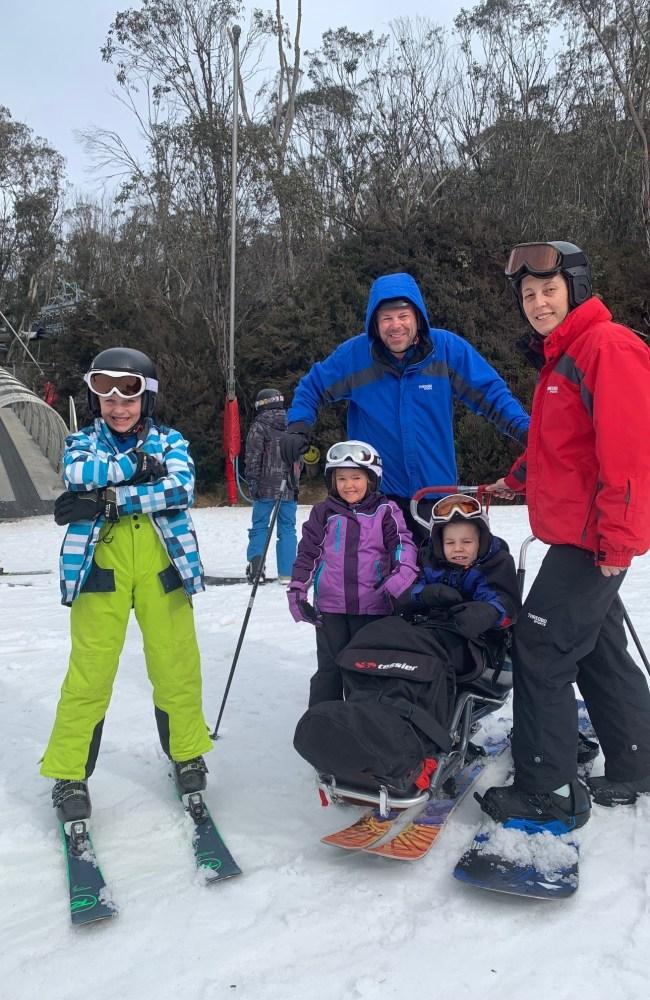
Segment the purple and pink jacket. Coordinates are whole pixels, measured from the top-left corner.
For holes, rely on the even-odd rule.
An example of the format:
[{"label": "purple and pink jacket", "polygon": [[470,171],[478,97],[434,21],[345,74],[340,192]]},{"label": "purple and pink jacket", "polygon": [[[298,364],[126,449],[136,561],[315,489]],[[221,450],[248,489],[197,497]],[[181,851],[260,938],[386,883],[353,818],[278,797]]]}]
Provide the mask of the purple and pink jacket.
[{"label": "purple and pink jacket", "polygon": [[353,507],[333,496],[315,505],[303,528],[293,569],[291,586],[299,586],[306,591],[313,584],[315,606],[317,612],[384,616],[393,613],[389,595],[398,598],[418,577],[417,550],[399,507],[380,493],[374,492]]}]

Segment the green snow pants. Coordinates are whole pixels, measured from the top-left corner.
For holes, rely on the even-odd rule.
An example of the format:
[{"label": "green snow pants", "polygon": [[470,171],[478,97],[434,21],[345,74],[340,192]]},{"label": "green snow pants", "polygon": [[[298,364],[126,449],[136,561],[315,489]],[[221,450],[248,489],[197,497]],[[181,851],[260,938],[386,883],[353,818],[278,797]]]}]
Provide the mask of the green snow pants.
[{"label": "green snow pants", "polygon": [[49,778],[82,779],[92,774],[98,753],[102,730],[125,637],[130,612],[133,608],[143,636],[147,672],[152,685],[156,720],[163,750],[175,761],[184,761],[203,754],[213,748],[203,714],[200,662],[191,603],[149,517],[141,514],[123,518],[107,530],[95,549],[93,566],[84,587],[71,606],[71,654],[50,739],[42,761],[41,774]]}]

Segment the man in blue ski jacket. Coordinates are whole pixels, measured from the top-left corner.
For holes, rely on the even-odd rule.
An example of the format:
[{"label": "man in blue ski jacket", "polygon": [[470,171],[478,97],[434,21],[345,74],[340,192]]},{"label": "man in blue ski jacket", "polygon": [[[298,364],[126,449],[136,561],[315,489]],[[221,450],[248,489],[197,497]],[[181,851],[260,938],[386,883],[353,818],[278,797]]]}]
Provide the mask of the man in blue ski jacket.
[{"label": "man in blue ski jacket", "polygon": [[409,515],[409,500],[418,489],[430,485],[456,485],[457,477],[453,427],[453,399],[458,398],[474,412],[485,416],[503,433],[524,445],[530,418],[499,375],[465,339],[449,331],[431,327],[420,289],[409,273],[395,273],[378,277],[371,286],[366,315],[365,332],[342,343],[324,361],[315,363],[298,384],[288,416],[288,428],[280,443],[283,460],[289,466],[306,450],[320,406],[342,400],[348,400],[347,437],[368,442],[382,455],[384,472],[382,490],[404,510],[410,527],[421,533]]}]

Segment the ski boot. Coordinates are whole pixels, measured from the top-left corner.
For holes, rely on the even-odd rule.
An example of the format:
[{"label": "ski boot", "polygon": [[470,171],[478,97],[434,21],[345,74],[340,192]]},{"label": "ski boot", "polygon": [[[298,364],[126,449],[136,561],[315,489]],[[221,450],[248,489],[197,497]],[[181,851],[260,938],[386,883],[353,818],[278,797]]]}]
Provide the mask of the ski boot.
[{"label": "ski boot", "polygon": [[260,566],[262,562],[261,556],[254,556],[247,565],[246,570],[246,576],[248,583],[252,585],[254,583],[259,571],[259,583],[264,584],[266,580],[265,573],[265,567],[263,564],[260,572]]},{"label": "ski boot", "polygon": [[91,803],[86,780],[77,780],[57,779],[52,790],[52,803],[56,811],[57,819],[64,824],[88,819],[91,814]]},{"label": "ski boot", "polygon": [[530,832],[547,830],[553,833],[565,833],[584,826],[590,818],[591,804],[588,791],[580,781],[574,780],[569,785],[570,791],[568,796],[560,795],[555,792],[544,792],[530,793],[519,789],[516,785],[494,786],[488,789],[482,797],[475,793],[475,797],[484,812],[497,822],[509,826],[522,824]]},{"label": "ski boot", "polygon": [[202,756],[199,756],[183,762],[173,761],[174,773],[174,777],[178,792],[182,796],[198,792],[205,790],[207,782],[206,777],[208,769]]},{"label": "ski boot", "polygon": [[650,777],[635,779],[625,782],[612,781],[605,776],[600,776],[588,779],[588,785],[594,801],[600,805],[611,807],[618,805],[625,805],[634,804],[640,794],[650,794]]}]

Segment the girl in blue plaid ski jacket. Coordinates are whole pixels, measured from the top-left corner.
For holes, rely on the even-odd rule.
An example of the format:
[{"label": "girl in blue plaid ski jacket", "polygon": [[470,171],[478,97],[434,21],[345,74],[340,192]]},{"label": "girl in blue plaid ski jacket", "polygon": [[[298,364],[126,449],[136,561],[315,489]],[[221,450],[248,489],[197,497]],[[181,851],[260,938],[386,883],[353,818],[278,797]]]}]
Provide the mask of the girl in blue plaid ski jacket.
[{"label": "girl in blue plaid ski jacket", "polygon": [[41,774],[55,779],[53,803],[62,822],[90,816],[87,780],[95,768],[106,713],[132,607],[142,632],[146,667],[153,689],[154,709],[161,745],[174,764],[175,779],[181,794],[204,789],[206,768],[202,755],[212,747],[202,709],[200,660],[190,596],[204,589],[197,539],[188,510],[193,503],[194,469],[186,441],[177,430],[154,423],[153,408],[158,385],[151,360],[140,352],[125,348],[111,348],[98,355],[85,377],[94,424],[67,437],[64,458],[64,480],[67,490],[55,502],[55,520],[68,526],[62,546],[60,564],[63,603],[71,606],[71,655],[50,739],[42,761]]}]

